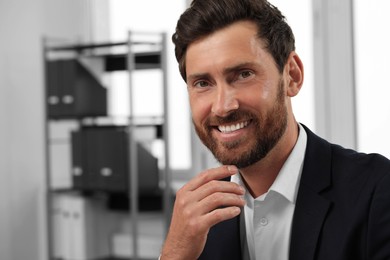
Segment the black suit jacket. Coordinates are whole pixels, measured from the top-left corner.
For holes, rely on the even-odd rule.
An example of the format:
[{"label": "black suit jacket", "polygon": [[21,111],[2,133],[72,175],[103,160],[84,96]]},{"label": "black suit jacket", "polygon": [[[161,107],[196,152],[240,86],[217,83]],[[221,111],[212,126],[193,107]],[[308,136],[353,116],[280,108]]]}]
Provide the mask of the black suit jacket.
[{"label": "black suit jacket", "polygon": [[[390,161],[379,154],[363,154],[331,144],[317,136],[305,127],[307,134],[307,146],[297,200],[293,218],[290,247],[290,260],[390,260]],[[218,260],[241,259],[241,251],[239,225],[239,217],[218,224],[210,229],[206,245],[199,259],[206,260]],[[269,260],[281,260],[279,259],[265,259]]]}]

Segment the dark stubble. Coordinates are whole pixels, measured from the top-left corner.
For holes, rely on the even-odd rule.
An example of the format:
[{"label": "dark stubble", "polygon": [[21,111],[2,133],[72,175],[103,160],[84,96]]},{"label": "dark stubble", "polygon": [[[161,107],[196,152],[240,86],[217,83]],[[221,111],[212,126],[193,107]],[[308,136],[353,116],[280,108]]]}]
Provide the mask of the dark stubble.
[{"label": "dark stubble", "polygon": [[[273,107],[263,116],[241,109],[236,110],[225,117],[210,116],[202,126],[198,126],[194,123],[195,129],[199,137],[203,143],[213,154],[216,159],[221,163],[225,165],[235,165],[239,168],[245,168],[263,159],[275,146],[283,135],[287,127],[287,109],[285,103],[284,88],[284,84],[281,78],[278,88],[278,94]],[[237,140],[234,142],[221,142],[212,136],[213,125],[218,124],[228,124],[239,121],[245,121],[249,119],[252,125],[253,123],[256,130],[254,140]],[[248,146],[246,142],[251,142],[248,149],[241,151],[238,149],[242,146]]]}]

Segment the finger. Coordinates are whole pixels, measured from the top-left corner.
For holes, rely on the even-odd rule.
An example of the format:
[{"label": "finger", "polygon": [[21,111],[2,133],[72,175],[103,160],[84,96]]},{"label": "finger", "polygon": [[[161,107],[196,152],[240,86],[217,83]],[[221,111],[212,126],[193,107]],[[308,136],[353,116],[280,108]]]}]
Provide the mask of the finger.
[{"label": "finger", "polygon": [[231,182],[223,181],[212,180],[197,189],[194,193],[194,199],[199,201],[215,193],[230,193],[238,195],[242,195],[245,193],[245,189],[239,185],[235,183]]},{"label": "finger", "polygon": [[195,190],[206,183],[213,180],[220,180],[231,176],[237,173],[238,171],[237,167],[235,166],[229,165],[227,166],[225,165],[220,167],[209,169],[205,171],[204,171],[199,174],[185,185],[183,187],[184,189],[189,190]]},{"label": "finger", "polygon": [[231,207],[233,206],[238,207],[242,207],[245,205],[245,201],[243,197],[242,196],[230,193],[223,193],[219,192],[211,195],[205,198],[197,204],[197,211],[204,213],[202,214],[206,214],[220,208]]},{"label": "finger", "polygon": [[202,222],[205,227],[211,227],[218,223],[222,222],[226,220],[231,219],[237,216],[241,213],[241,208],[239,207],[233,206],[231,207],[219,208],[212,211],[202,217]]}]

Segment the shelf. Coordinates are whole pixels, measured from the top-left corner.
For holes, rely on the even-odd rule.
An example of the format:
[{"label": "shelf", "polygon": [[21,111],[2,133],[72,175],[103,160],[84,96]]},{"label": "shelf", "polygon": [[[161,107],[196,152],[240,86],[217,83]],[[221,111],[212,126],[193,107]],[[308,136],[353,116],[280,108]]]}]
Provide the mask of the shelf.
[{"label": "shelf", "polygon": [[[143,53],[134,53],[135,65],[135,70],[153,69],[157,69],[161,68],[161,52],[145,52]],[[105,72],[120,71],[127,70],[127,55],[123,54],[117,54],[113,55],[107,55],[103,56],[105,63]]]},{"label": "shelf", "polygon": [[[102,198],[106,199],[107,203],[107,209],[115,211],[128,212],[130,209],[130,203],[128,193],[124,192],[120,193],[116,193],[101,191],[92,191],[94,190],[86,191],[70,188],[68,189],[53,189],[50,191],[54,194],[80,194],[84,197],[97,198]],[[138,197],[138,210],[143,213],[150,212],[162,212],[163,208],[163,191],[157,189],[154,193],[144,194],[140,194]],[[172,201],[175,199],[172,197]]]},{"label": "shelf", "polygon": [[[131,258],[129,259],[130,258],[125,258],[111,257],[107,257],[105,258],[95,259],[98,260],[131,260]],[[137,260],[156,260],[156,258],[137,258]]]},{"label": "shelf", "polygon": [[[132,258],[128,259],[130,258],[121,258],[112,256],[108,256],[106,257],[94,259],[87,259],[90,260],[132,260]],[[137,260],[156,260],[156,258],[139,258],[138,256]],[[52,260],[66,260],[68,259],[56,258],[52,258]]]},{"label": "shelf", "polygon": [[[46,50],[48,54],[61,53],[68,53],[62,57],[68,58],[71,57],[88,57],[99,58],[104,61],[105,72],[122,71],[128,70],[128,61],[127,61],[129,54],[128,47],[128,42],[119,42],[117,43],[84,44],[67,45],[47,47]],[[154,69],[162,69],[161,47],[162,42],[148,42],[132,42],[131,45],[147,46],[141,50],[132,51],[132,56],[134,56],[134,63],[135,67],[133,69],[137,70]],[[61,59],[62,55],[55,56],[51,59]]]},{"label": "shelf", "polygon": [[[165,187],[171,187],[169,163],[169,155],[167,104],[166,33],[137,33],[129,32],[129,40],[120,42],[108,42],[81,44],[67,44],[45,40],[43,48],[46,79],[46,126],[47,170],[48,258],[56,260],[53,256],[65,256],[64,252],[75,252],[58,247],[54,242],[66,239],[67,243],[74,243],[71,236],[58,237],[64,227],[64,221],[77,219],[89,223],[100,223],[102,217],[111,217],[123,215],[130,220],[133,240],[132,247],[137,245],[139,238],[138,225],[142,219],[138,214],[157,213],[163,215],[161,219],[165,227],[169,223],[174,197],[171,189],[160,189],[161,185]],[[162,73],[162,92],[163,108],[160,115],[137,117],[133,114],[123,117],[111,117],[107,112],[106,100],[108,88],[100,82],[107,72],[126,71],[130,74],[137,70],[149,70],[158,68]],[[91,241],[104,241],[93,234],[97,228],[75,228],[73,222],[71,230],[78,230],[81,244],[87,244]],[[52,181],[63,173],[67,179],[64,186],[73,188],[52,188]],[[162,142],[161,167],[149,148],[155,144],[159,146]],[[103,235],[111,228],[111,224],[118,225],[118,221],[105,221],[103,225],[97,225],[104,228]],[[131,260],[132,257],[121,258],[109,256],[94,260]],[[102,252],[91,257],[113,254],[113,251],[105,251],[107,244],[103,242]],[[128,84],[130,105],[134,101],[131,79]],[[59,161],[69,160],[69,169],[64,169]],[[147,41],[134,39],[146,36],[156,40]],[[62,121],[76,121],[71,126],[63,125]],[[97,239],[84,239],[90,235]],[[150,260],[138,256],[137,260]],[[78,212],[74,206],[80,205]],[[84,212],[88,212],[88,221]],[[72,212],[69,216],[63,215]]]},{"label": "shelf", "polygon": [[[99,43],[71,44],[66,44],[58,46],[51,46],[47,47],[48,52],[49,51],[78,51],[76,52],[88,51],[92,49],[96,49],[113,47],[122,46],[128,46],[130,42],[126,41],[121,41],[123,42],[103,42]],[[143,45],[156,46],[160,44],[161,43],[156,42],[146,41],[131,41],[131,45]]]},{"label": "shelf", "polygon": [[129,43],[126,41],[122,41],[124,42],[110,42],[91,44],[66,44],[58,46],[49,46],[47,47],[47,51],[74,51],[81,52],[87,50],[99,48],[103,48],[121,46],[125,46]]},{"label": "shelf", "polygon": [[[163,197],[163,193],[158,192],[154,194],[142,195],[139,196],[138,200],[139,212],[162,212],[164,206]],[[109,198],[108,204],[108,208],[112,210],[123,211],[130,211],[131,202],[129,202],[129,198],[126,195],[128,194],[111,194],[111,201]],[[172,196],[171,201],[174,202],[174,196]]]},{"label": "shelf", "polygon": [[163,116],[147,116],[131,117],[133,118],[127,117],[114,117],[107,116],[103,117],[82,117],[81,124],[84,126],[96,126],[113,125],[124,126],[128,125],[132,123],[136,126],[155,126],[162,125],[164,124],[164,120]]}]

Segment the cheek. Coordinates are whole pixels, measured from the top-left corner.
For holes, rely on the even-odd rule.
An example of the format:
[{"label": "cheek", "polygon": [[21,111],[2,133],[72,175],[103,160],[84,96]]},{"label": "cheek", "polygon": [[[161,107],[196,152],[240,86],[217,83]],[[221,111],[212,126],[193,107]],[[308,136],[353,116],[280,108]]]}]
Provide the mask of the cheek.
[{"label": "cheek", "polygon": [[272,99],[274,96],[275,90],[276,87],[274,82],[272,81],[265,81],[262,85],[261,89],[258,92],[258,96],[260,100],[265,101]]},{"label": "cheek", "polygon": [[257,88],[256,90],[250,91],[245,91],[247,92],[241,94],[240,97],[240,107],[250,107],[255,110],[260,111],[264,108],[265,104],[267,104],[271,94],[268,92],[259,91]]},{"label": "cheek", "polygon": [[252,85],[250,88],[245,91],[244,90],[241,94],[241,100],[244,101],[244,99],[246,104],[252,107],[256,107],[258,109],[264,109],[266,105],[267,106],[269,105],[273,105],[277,95],[277,85],[272,81],[264,81],[260,83]]},{"label": "cheek", "polygon": [[197,124],[201,123],[209,116],[210,112],[210,104],[208,104],[207,100],[198,96],[194,95],[190,95],[189,102],[191,110],[192,116],[193,121]]}]

